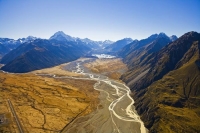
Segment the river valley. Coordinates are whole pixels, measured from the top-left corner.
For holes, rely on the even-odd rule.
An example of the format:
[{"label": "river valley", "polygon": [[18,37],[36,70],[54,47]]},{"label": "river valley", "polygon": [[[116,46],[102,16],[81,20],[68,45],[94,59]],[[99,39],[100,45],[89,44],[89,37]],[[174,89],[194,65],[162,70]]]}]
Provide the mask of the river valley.
[{"label": "river valley", "polygon": [[[99,74],[95,74],[90,72],[87,70],[85,70],[84,64],[94,60],[89,59],[87,60],[79,60],[67,65],[69,65],[71,70],[76,73],[80,73],[85,77],[77,78],[75,79],[84,79],[96,81],[94,85],[94,89],[100,91],[100,97],[99,95],[100,103],[98,106],[96,111],[86,116],[84,116],[80,117],[73,121],[64,128],[62,132],[76,132],[78,133],[83,132],[104,133],[102,132],[115,133],[146,133],[147,129],[145,128],[143,123],[135,110],[133,105],[135,101],[131,98],[130,94],[130,90],[125,84],[115,80],[110,79],[107,77]],[[60,78],[62,77],[57,77],[54,75],[55,78]],[[65,68],[69,69],[67,66]]]},{"label": "river valley", "polygon": [[11,101],[14,109],[21,124],[22,131],[27,132],[42,132],[83,133],[144,133],[148,132],[134,108],[134,101],[130,95],[130,89],[123,83],[119,80],[120,74],[125,71],[125,67],[120,59],[107,59],[85,58],[81,58],[77,60],[56,67],[39,70],[30,73],[22,74],[15,74],[4,72],[0,72],[0,79],[2,83],[0,87],[2,93],[0,95],[1,109],[0,113],[5,115],[1,115],[7,120],[7,124],[0,127],[2,131],[18,132],[19,128],[15,122],[8,104],[7,100]]}]

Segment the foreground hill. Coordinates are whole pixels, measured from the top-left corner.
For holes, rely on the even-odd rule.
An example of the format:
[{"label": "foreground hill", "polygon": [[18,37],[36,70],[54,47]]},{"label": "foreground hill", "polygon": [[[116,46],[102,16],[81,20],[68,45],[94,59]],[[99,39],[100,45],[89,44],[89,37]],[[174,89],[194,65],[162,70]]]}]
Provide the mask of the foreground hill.
[{"label": "foreground hill", "polygon": [[122,76],[122,79],[131,87],[135,101],[136,108],[147,128],[150,129],[150,132],[199,132],[200,130],[199,126],[200,122],[200,55],[200,34],[196,32],[190,32],[185,34],[179,38],[175,41],[165,46],[160,50],[147,54],[144,59],[142,55],[138,58],[134,58],[133,61],[128,62],[130,58],[126,56],[124,61],[127,61],[129,68],[128,72]]},{"label": "foreground hill", "polygon": [[60,41],[55,40],[51,40],[37,39],[37,40],[30,42],[25,43],[9,53],[2,58],[1,63],[6,65],[1,68],[1,69],[5,71],[18,73],[27,72],[34,70],[40,69],[53,66],[74,60],[86,54],[86,53],[91,49],[86,46],[85,46],[78,42]]}]

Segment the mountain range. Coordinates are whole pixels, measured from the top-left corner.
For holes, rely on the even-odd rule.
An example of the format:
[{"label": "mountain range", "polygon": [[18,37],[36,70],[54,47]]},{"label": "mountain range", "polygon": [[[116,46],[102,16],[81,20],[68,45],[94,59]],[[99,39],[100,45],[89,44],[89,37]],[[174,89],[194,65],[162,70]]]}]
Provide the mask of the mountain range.
[{"label": "mountain range", "polygon": [[[142,51],[141,49],[143,45],[156,39],[157,38],[164,38],[159,44],[155,45],[153,49],[157,48],[157,51],[165,45],[167,45],[163,41],[167,41],[167,43],[176,39],[176,36],[169,37],[163,33],[151,35],[148,39],[144,39],[139,41],[138,40],[134,40],[130,38],[126,38],[113,42],[109,40],[101,41],[94,41],[87,38],[83,39],[76,37],[72,37],[68,35],[61,31],[58,31],[48,39],[42,39],[30,36],[29,37],[16,40],[13,39],[3,38],[0,39],[0,51],[1,59],[0,63],[5,64],[1,69],[5,71],[12,72],[28,72],[34,70],[50,67],[66,62],[74,60],[82,56],[86,56],[98,53],[102,54],[103,53],[112,54],[116,55],[119,51],[119,55],[126,59],[127,58],[133,58],[130,56],[121,55],[124,53],[128,54],[132,50],[138,49],[138,51]],[[146,50],[152,49],[149,46]],[[132,47],[136,42],[137,44]],[[129,51],[125,50],[128,49]]]},{"label": "mountain range", "polygon": [[81,44],[77,42],[77,43],[65,41],[49,40],[38,39],[32,42],[25,43],[21,45],[14,50],[9,53],[2,58],[1,63],[6,64],[6,65],[2,67],[2,70],[10,72],[15,72],[19,73],[24,72],[28,72],[34,70],[36,70],[53,66],[63,63],[75,60],[79,58],[85,54],[90,50],[90,48]]},{"label": "mountain range", "polygon": [[115,42],[109,40],[101,41],[94,41],[87,38],[82,39],[77,37],[71,37],[70,35],[66,35],[63,31],[59,31],[57,32],[52,36],[48,39],[53,40],[57,40],[62,41],[66,40],[64,41],[79,42],[84,43],[84,44],[93,49],[97,49],[101,48],[106,47],[111,44]]},{"label": "mountain range", "polygon": [[0,52],[1,58],[2,58],[0,63],[5,64],[1,69],[5,71],[18,73],[27,72],[40,69],[54,66],[63,63],[75,60],[76,59],[86,55],[91,51],[96,49],[100,49],[105,47],[109,45],[114,42],[108,40],[104,41],[93,41],[87,38],[83,39],[72,37],[68,35],[61,31],[58,31],[52,36],[48,39],[42,39],[34,37],[29,36],[29,37],[16,40],[13,39],[3,38],[0,39]]}]

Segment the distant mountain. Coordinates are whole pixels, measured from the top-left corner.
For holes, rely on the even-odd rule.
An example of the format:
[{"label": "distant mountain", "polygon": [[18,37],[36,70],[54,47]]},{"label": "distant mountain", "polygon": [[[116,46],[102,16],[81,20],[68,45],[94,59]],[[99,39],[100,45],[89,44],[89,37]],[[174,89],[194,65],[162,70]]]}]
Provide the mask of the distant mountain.
[{"label": "distant mountain", "polygon": [[63,31],[60,31],[56,32],[52,37],[51,35],[50,40],[66,41],[77,42],[82,43],[82,44],[87,46],[93,49],[98,49],[108,46],[108,45],[113,43],[113,42],[109,40],[103,41],[94,41],[87,38],[82,39],[77,37],[72,37],[68,35],[66,35]]},{"label": "distant mountain", "polygon": [[[125,38],[120,40],[119,40],[113,43],[105,48],[106,49],[109,51],[116,52],[118,51],[125,46],[130,43],[134,41],[130,38]],[[133,40],[136,41],[138,40]]]},{"label": "distant mountain", "polygon": [[95,50],[96,49],[102,49],[107,46],[108,46],[113,43],[113,42],[109,40],[101,41],[94,41],[87,38],[83,39],[77,39],[85,43],[85,45],[86,45]]},{"label": "distant mountain", "polygon": [[57,32],[52,36],[48,39],[52,40],[55,39],[53,40],[64,41],[74,41],[77,39],[75,38],[65,34],[63,31],[59,31]]},{"label": "distant mountain", "polygon": [[99,45],[103,48],[104,48],[110,45],[111,44],[115,43],[114,42],[109,40],[104,40],[106,41],[98,41]]},{"label": "distant mountain", "polygon": [[63,63],[71,61],[77,59],[86,54],[87,54],[87,52],[91,50],[90,48],[85,46],[78,42],[61,41],[55,40],[50,40],[38,39],[33,41],[24,43],[25,44],[21,45],[14,50],[9,53],[2,58],[1,63],[6,64],[6,65],[1,68],[1,69],[5,71],[18,73],[27,72],[34,70],[40,69],[57,65]]},{"label": "distant mountain", "polygon": [[19,46],[20,45],[26,42],[29,42],[34,40],[38,38],[35,37],[29,36],[26,38],[21,38],[17,40],[6,38],[0,38],[0,58],[4,56],[4,55],[8,53]]},{"label": "distant mountain", "polygon": [[177,40],[178,39],[176,35],[172,35],[171,37],[170,35],[170,40],[173,41]]},{"label": "distant mountain", "polygon": [[[199,124],[200,116],[199,114],[200,110],[200,73],[200,34],[196,32],[188,32],[176,40],[172,42],[169,41],[175,40],[170,37],[167,38],[164,34],[154,35],[144,40],[140,40],[143,42],[148,42],[147,44],[139,42],[133,44],[128,46],[132,50],[125,49],[121,52],[128,51],[130,52],[127,54],[122,54],[124,57],[124,61],[128,64],[129,70],[122,76],[122,80],[126,82],[133,92],[133,96],[135,100],[135,105],[137,110],[145,124],[146,127],[152,132],[160,132],[164,131],[171,132],[200,132]],[[154,37],[154,41],[148,41],[153,39]],[[195,118],[196,122],[193,121]],[[184,125],[188,125],[187,127]],[[187,115],[192,114],[194,115]]]}]

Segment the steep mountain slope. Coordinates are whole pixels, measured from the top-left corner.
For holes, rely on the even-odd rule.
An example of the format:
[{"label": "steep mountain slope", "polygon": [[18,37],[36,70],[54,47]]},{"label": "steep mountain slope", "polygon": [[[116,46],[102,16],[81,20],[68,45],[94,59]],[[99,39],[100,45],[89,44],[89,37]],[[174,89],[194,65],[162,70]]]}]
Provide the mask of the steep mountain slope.
[{"label": "steep mountain slope", "polygon": [[6,64],[4,67],[0,68],[5,71],[12,72],[28,72],[34,70],[40,69],[57,65],[62,63],[71,61],[76,59],[82,56],[88,52],[91,49],[87,47],[80,44],[76,42],[61,41],[53,40],[49,41],[49,40],[38,39],[38,40],[21,45],[16,49],[12,51],[3,58],[2,59],[1,63],[5,63]]},{"label": "steep mountain slope", "polygon": [[3,64],[7,64],[9,62],[13,60],[17,57],[30,50],[34,48],[34,44],[33,46],[32,42],[30,46],[30,42],[27,42],[25,43],[18,48],[12,51],[6,55],[1,59],[1,63]]},{"label": "steep mountain slope", "polygon": [[13,39],[5,38],[0,38],[0,60],[1,58],[2,57],[6,54],[20,45],[22,43],[19,41],[17,41]]},{"label": "steep mountain slope", "polygon": [[[129,71],[121,77],[129,85],[132,90],[135,101],[136,108],[145,123],[146,127],[150,129],[150,132],[199,132],[200,130],[199,126],[200,116],[200,76],[200,34],[196,32],[188,32],[179,38],[175,41],[165,46],[160,50],[156,50],[152,53],[147,54],[144,56],[137,56],[140,58],[130,61],[131,57],[125,57],[125,61],[127,62],[129,67]],[[148,53],[145,48],[140,50]],[[134,51],[133,53],[138,53]]]},{"label": "steep mountain slope", "polygon": [[1,58],[2,57],[11,51],[16,48],[20,45],[26,42],[28,42],[32,41],[36,39],[36,37],[29,36],[26,38],[21,38],[17,40],[6,38],[0,38],[0,60]]},{"label": "steep mountain slope", "polygon": [[0,44],[0,59],[7,53],[10,51],[8,48],[3,45]]},{"label": "steep mountain slope", "polygon": [[200,68],[199,64],[200,48],[200,42],[194,42],[190,49],[187,51],[181,61],[185,62],[179,68],[175,70],[170,72],[161,79],[151,85],[147,88],[141,91],[139,91],[134,95],[139,99],[136,99],[136,107],[138,111],[145,123],[148,128],[150,128],[150,132],[200,132],[200,126],[199,128],[200,122]]},{"label": "steep mountain slope", "polygon": [[[141,44],[140,42],[132,47],[136,46],[134,47],[137,47],[127,55],[126,56],[124,59],[124,60],[126,63],[129,62],[129,66],[138,65],[142,62],[144,62],[146,57],[148,57],[148,55],[152,55],[151,54],[156,52],[163,48],[166,45],[171,42],[171,41],[168,36],[167,36],[164,34],[160,34],[158,35],[157,35],[155,39],[148,43],[144,44],[142,44],[144,46],[140,47],[139,47]],[[146,41],[148,42],[148,37]]]},{"label": "steep mountain slope", "polygon": [[[145,39],[139,40],[141,41],[135,40],[131,43],[127,45],[120,50],[118,54],[120,54],[118,55],[124,58],[127,58],[131,56],[131,54],[137,50],[141,51],[144,47],[145,46],[150,45],[150,43],[154,43],[152,42],[158,40],[156,39],[164,38],[168,40],[170,43],[170,41],[172,42],[174,38],[175,40],[176,36],[173,36],[173,38],[169,37],[164,33],[159,33],[161,34],[154,34],[149,37]],[[164,41],[163,44],[160,45],[164,45],[164,44],[166,45]],[[128,60],[130,59],[126,59],[124,60]],[[165,41],[167,40],[162,40]],[[163,42],[158,42],[161,43]],[[159,47],[158,50],[160,47],[159,45]]]},{"label": "steep mountain slope", "polygon": [[[170,71],[176,68],[177,63],[178,63],[185,53],[192,45],[194,41],[198,41],[200,37],[198,33],[194,32],[189,32],[184,35],[177,40],[166,46],[161,50],[157,53],[153,53],[153,54],[147,56],[145,62],[138,66],[139,69],[135,69],[133,64],[132,71],[128,74],[131,78],[128,78],[129,82],[128,84],[132,87],[137,90],[138,89],[144,88],[151,84],[153,82],[161,78]],[[136,72],[137,70],[137,73],[142,73],[146,76],[140,77],[140,79],[136,82],[138,83],[132,81],[132,74]],[[131,67],[131,65],[127,65],[130,67]],[[142,68],[145,68],[143,71]],[[126,78],[125,81],[127,82]]]},{"label": "steep mountain slope", "polygon": [[[125,46],[130,43],[133,42],[133,40],[131,38],[126,38],[119,40],[114,43],[110,45],[105,48],[106,49],[112,52],[117,52],[118,51]],[[135,39],[134,42],[135,41],[136,41]]]},{"label": "steep mountain slope", "polygon": [[146,39],[133,43],[130,44],[124,47],[119,53],[124,59],[123,59],[126,64],[128,65],[129,69],[122,77],[123,80],[130,86],[136,85],[136,81],[146,74],[149,70],[152,67],[151,62],[153,62],[154,58],[152,58],[155,54],[157,52],[169,43],[171,42],[170,38],[166,35],[163,33],[159,33],[161,34],[156,34],[152,35]]}]

